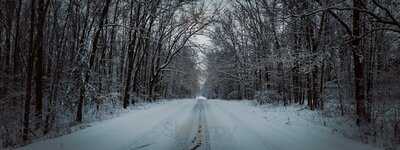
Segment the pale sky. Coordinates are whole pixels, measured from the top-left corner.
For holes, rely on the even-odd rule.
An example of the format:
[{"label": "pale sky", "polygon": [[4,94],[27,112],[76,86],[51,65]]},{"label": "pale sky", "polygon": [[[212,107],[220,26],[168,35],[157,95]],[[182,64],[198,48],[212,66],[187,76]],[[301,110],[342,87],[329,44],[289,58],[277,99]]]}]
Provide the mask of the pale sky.
[{"label": "pale sky", "polygon": [[[205,75],[207,74],[205,73],[206,67],[206,59],[204,53],[212,45],[211,40],[207,35],[206,31],[204,32],[201,33],[203,34],[194,36],[192,40],[190,40],[201,47],[202,48],[196,49],[196,51],[198,55],[198,68],[201,69],[202,74],[200,76],[199,82],[201,85],[204,84],[204,83],[206,79]],[[210,15],[213,13],[216,7],[225,7],[220,5],[222,4],[220,3],[225,3],[225,0],[204,0],[205,4],[205,6]]]}]

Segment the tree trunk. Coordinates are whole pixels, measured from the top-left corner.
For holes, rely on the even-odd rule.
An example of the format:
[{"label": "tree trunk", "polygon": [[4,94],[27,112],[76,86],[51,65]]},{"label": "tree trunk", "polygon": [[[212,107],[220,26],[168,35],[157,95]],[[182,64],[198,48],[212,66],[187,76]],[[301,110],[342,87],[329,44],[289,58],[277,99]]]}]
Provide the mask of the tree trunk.
[{"label": "tree trunk", "polygon": [[35,45],[34,44],[34,38],[35,12],[36,14],[35,5],[36,1],[32,0],[31,3],[31,8],[30,37],[30,51],[28,55],[28,62],[26,80],[26,88],[24,110],[24,114],[23,131],[22,138],[25,142],[29,140],[30,122],[30,105],[32,90],[32,86],[33,66],[33,54]]},{"label": "tree trunk", "polygon": [[[127,75],[125,76],[123,88],[123,93],[122,97],[123,107],[126,110],[129,105],[129,101],[130,93],[129,95],[131,81],[133,68],[134,67],[134,63],[139,52],[140,44],[141,44],[140,39],[138,39],[137,35],[141,35],[142,32],[139,32],[138,34],[138,30],[135,30],[133,34],[133,37],[129,37],[131,38],[131,40],[128,47],[128,57],[126,57],[127,67]],[[135,21],[131,17],[131,23],[135,22],[135,25],[134,27],[139,27],[140,21],[140,19],[141,5],[138,5],[136,9],[136,16]],[[136,78],[136,74],[135,77],[133,78]],[[133,5],[133,3],[130,4]],[[130,36],[132,35],[130,34],[129,34]]]},{"label": "tree trunk", "polygon": [[[81,66],[80,83],[80,94],[78,103],[76,116],[75,121],[78,122],[82,122],[83,120],[83,108],[85,100],[86,87],[86,80],[85,82],[86,76],[85,71],[84,67],[86,64],[82,62],[80,62]],[[78,48],[78,54],[84,47],[87,29],[88,21],[86,21],[82,30],[82,32],[80,36],[77,48]],[[90,8],[90,1],[87,1],[86,12],[85,20],[87,20],[89,18]],[[84,59],[80,56],[79,54],[79,59]],[[91,25],[88,30],[90,31],[91,27]],[[80,60],[78,61],[82,61],[84,60]]]},{"label": "tree trunk", "polygon": [[[16,19],[16,25],[14,33],[15,33],[14,46],[13,61],[13,72],[15,75],[18,71],[18,67],[20,63],[19,64],[18,58],[20,51],[19,42],[20,38],[19,40],[20,21],[21,8],[22,4],[22,0],[19,0],[18,3]],[[16,81],[17,81],[17,78],[13,79]]]},{"label": "tree trunk", "polygon": [[104,7],[101,15],[100,18],[97,31],[95,33],[93,39],[91,52],[89,55],[89,65],[85,71],[84,69],[84,72],[82,76],[83,79],[82,80],[80,92],[80,99],[78,103],[78,109],[76,117],[76,121],[78,122],[82,122],[83,120],[83,114],[84,100],[86,97],[85,93],[86,91],[86,85],[89,81],[90,80],[90,76],[89,74],[94,64],[94,60],[96,55],[98,39],[99,39],[100,33],[101,32],[104,25],[104,21],[107,15],[109,7],[111,0],[107,0]]},{"label": "tree trunk", "polygon": [[360,0],[353,0],[353,7],[357,9],[354,9],[353,10],[353,16],[352,18],[353,22],[352,26],[353,30],[352,40],[352,49],[354,65],[354,75],[355,91],[356,107],[356,111],[358,118],[357,122],[359,123],[368,120],[365,105],[365,92],[364,65],[363,60],[364,54],[360,40],[361,30],[360,31],[361,23],[361,14],[359,10],[358,9],[362,9],[362,1]]},{"label": "tree trunk", "polygon": [[34,57],[35,71],[35,79],[34,77],[35,83],[35,113],[36,119],[38,119],[36,123],[36,127],[34,128],[38,129],[41,127],[41,123],[43,119],[42,117],[43,111],[43,93],[42,89],[43,79],[43,37],[44,31],[43,31],[46,19],[47,10],[49,3],[49,2],[44,3],[44,0],[39,0],[38,2],[38,6],[40,6],[38,10],[38,20],[36,29],[37,33],[37,37],[36,40]]}]

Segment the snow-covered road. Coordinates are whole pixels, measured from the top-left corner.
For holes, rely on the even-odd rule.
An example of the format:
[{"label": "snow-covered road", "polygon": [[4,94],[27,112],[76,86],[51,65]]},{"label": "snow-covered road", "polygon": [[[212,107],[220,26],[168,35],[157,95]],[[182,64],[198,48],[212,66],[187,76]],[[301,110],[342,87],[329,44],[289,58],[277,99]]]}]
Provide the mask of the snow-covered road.
[{"label": "snow-covered road", "polygon": [[265,113],[257,110],[258,108],[243,102],[216,100],[175,100],[143,110],[131,112],[123,115],[117,118],[96,123],[93,126],[77,132],[53,139],[46,140],[34,143],[21,148],[19,150],[372,150],[372,147],[333,134],[323,127],[303,125],[306,123],[300,121],[295,124],[288,124],[272,118],[266,119]]}]

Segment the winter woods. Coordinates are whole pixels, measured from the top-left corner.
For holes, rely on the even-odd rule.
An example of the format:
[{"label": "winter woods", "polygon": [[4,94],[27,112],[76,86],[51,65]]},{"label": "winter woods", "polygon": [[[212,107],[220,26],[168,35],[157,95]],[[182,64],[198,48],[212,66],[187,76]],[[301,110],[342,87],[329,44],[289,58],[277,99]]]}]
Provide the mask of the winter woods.
[{"label": "winter woods", "polygon": [[127,108],[132,104],[146,101],[150,102],[160,98],[175,98],[194,96],[198,89],[198,77],[196,65],[196,55],[191,39],[210,23],[210,18],[206,16],[204,2],[193,0],[173,1],[165,0],[9,0],[0,0],[0,137],[0,147],[9,146],[33,139],[61,129],[77,123],[88,121],[101,114],[112,114],[116,109]]},{"label": "winter woods", "polygon": [[[205,5],[210,5],[211,0],[0,0],[0,147],[7,147],[29,142],[34,139],[46,136],[50,137],[67,132],[71,128],[106,116],[110,116],[120,111],[144,102],[154,102],[160,99],[194,97],[200,91],[209,98],[228,99],[254,99],[258,104],[279,103],[284,105],[295,104],[333,116],[347,117],[368,136],[379,136],[394,143],[400,143],[400,2],[396,0],[243,0],[217,1],[225,5],[223,10],[210,11]],[[209,37],[211,43],[209,48],[201,47],[193,38],[200,34]],[[206,59],[205,67],[198,67],[201,59]],[[206,81],[200,90],[200,80]],[[200,50],[206,52],[198,56]]]},{"label": "winter woods", "polygon": [[[309,109],[314,110],[318,109],[336,112],[340,115],[353,115],[358,125],[368,123],[387,128],[394,132],[399,127],[394,127],[400,121],[398,111],[400,92],[400,81],[398,77],[400,73],[400,13],[400,3],[396,0],[265,0],[235,0],[229,2],[226,10],[219,15],[218,21],[210,33],[210,38],[214,45],[207,54],[208,61],[207,70],[208,75],[204,91],[208,97],[228,99],[255,99],[261,104],[275,102],[286,104],[294,104],[307,105]],[[392,120],[385,124],[383,120]]]}]

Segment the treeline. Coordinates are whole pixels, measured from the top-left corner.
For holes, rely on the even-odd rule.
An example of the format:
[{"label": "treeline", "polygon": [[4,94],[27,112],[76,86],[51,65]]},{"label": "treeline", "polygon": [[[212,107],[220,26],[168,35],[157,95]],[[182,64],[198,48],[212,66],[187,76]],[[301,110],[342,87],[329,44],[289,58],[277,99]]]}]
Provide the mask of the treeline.
[{"label": "treeline", "polygon": [[208,76],[205,85],[205,92],[209,98],[240,99],[256,99],[260,103],[280,102],[284,104],[306,104],[310,110],[321,109],[337,110],[342,115],[353,113],[359,125],[365,122],[377,122],[381,120],[392,120],[390,122],[381,126],[390,127],[390,132],[399,137],[399,116],[400,84],[400,24],[400,2],[395,0],[264,0],[230,1],[225,11],[221,13],[215,27],[211,32],[210,38],[215,45],[207,55],[208,62]]},{"label": "treeline", "polygon": [[204,3],[196,0],[91,0],[0,0],[0,143],[0,147],[12,146],[66,128],[74,124],[92,120],[94,116],[98,116],[102,114],[113,114],[115,110],[128,107],[134,103],[146,101],[151,102],[159,98],[182,97],[189,97],[198,91],[196,60],[193,45],[189,40],[210,23],[205,10]]}]

